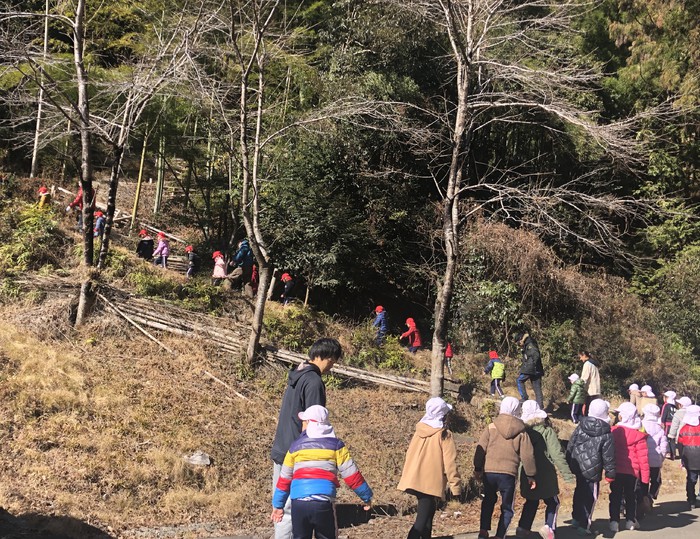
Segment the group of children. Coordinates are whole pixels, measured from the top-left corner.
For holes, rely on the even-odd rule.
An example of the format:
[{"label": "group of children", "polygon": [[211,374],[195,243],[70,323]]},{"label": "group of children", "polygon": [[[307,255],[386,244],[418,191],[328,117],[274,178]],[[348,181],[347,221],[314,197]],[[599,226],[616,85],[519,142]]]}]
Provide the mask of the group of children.
[{"label": "group of children", "polygon": [[[407,330],[399,336],[399,340],[407,339],[407,348],[409,352],[414,353],[419,350],[422,345],[421,335],[414,318],[408,317],[405,322]],[[383,306],[379,305],[375,307],[375,317],[372,326],[378,329],[375,338],[375,344],[379,346],[383,345],[388,331],[388,319],[386,311]],[[447,342],[447,347],[445,353],[445,361],[450,373],[452,372],[451,360],[453,356],[451,344]]]}]

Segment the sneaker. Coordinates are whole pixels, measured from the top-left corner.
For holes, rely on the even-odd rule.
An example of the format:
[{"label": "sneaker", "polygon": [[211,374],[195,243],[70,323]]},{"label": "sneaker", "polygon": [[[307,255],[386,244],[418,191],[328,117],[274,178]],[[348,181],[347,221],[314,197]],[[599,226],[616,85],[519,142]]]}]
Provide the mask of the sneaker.
[{"label": "sneaker", "polygon": [[522,527],[518,526],[516,529],[515,533],[516,537],[523,539],[528,538],[530,534],[530,530],[526,529]]},{"label": "sneaker", "polygon": [[545,525],[541,527],[538,531],[539,535],[544,539],[554,539],[554,530],[552,530],[552,528],[545,524]]},{"label": "sneaker", "polygon": [[577,534],[581,536],[592,536],[593,532],[589,529],[580,526],[576,526],[578,527],[575,527]]},{"label": "sneaker", "polygon": [[572,518],[569,522],[570,522],[571,526],[575,528],[581,527],[581,525],[576,519]]},{"label": "sneaker", "polygon": [[635,521],[627,520],[625,524],[625,529],[628,530],[635,530],[639,529],[639,525],[638,521],[634,520]]},{"label": "sneaker", "polygon": [[488,530],[480,530],[478,535],[478,539],[489,539],[489,535]]},{"label": "sneaker", "polygon": [[617,532],[619,531],[619,523],[616,521],[611,521],[609,524],[609,530],[616,533]]}]

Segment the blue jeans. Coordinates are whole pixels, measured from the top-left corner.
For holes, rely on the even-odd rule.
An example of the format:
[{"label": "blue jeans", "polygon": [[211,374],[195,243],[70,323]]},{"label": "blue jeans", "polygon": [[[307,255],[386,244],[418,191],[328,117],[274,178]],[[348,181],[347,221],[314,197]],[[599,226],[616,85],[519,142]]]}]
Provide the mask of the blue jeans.
[{"label": "blue jeans", "polygon": [[333,502],[292,500],[291,506],[293,539],[311,539],[315,535],[315,539],[337,539],[337,527],[336,522],[335,507]]},{"label": "blue jeans", "polygon": [[491,529],[491,520],[499,492],[501,496],[501,512],[496,533],[496,537],[504,539],[511,521],[514,515],[513,503],[514,499],[516,477],[511,475],[500,473],[491,473],[487,472],[483,474],[484,490],[484,496],[481,507],[480,526],[480,530],[485,530],[487,531]]},{"label": "blue jeans", "polygon": [[528,395],[525,386],[525,381],[530,380],[535,394],[535,399],[541,408],[544,408],[543,403],[543,398],[541,384],[541,374],[528,374],[520,373],[516,381],[518,390],[522,400],[528,400]]}]

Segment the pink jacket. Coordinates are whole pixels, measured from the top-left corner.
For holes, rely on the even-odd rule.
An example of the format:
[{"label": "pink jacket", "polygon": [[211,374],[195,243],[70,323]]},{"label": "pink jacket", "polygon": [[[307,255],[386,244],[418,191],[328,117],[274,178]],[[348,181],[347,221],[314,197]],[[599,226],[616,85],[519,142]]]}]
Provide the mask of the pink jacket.
[{"label": "pink jacket", "polygon": [[226,265],[223,257],[216,257],[215,262],[214,270],[212,276],[214,278],[226,278]]},{"label": "pink jacket", "polygon": [[163,256],[165,257],[169,256],[169,245],[167,241],[168,240],[161,239],[158,244],[156,251],[153,253],[153,257]]},{"label": "pink jacket", "polygon": [[647,440],[648,435],[638,430],[623,426],[617,425],[611,428],[615,447],[615,464],[616,472],[635,476],[643,483],[649,484],[650,475]]}]

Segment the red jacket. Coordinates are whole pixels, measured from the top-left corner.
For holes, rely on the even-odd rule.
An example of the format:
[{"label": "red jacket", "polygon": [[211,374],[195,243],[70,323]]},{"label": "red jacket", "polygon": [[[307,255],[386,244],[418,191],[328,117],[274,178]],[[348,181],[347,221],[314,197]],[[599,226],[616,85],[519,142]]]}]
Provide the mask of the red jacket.
[{"label": "red jacket", "polygon": [[448,342],[446,346],[445,353],[445,358],[451,359],[452,357],[453,359],[453,351],[451,345],[452,344]]},{"label": "red jacket", "polygon": [[416,326],[414,319],[410,318],[406,319],[406,324],[409,329],[404,333],[401,336],[402,339],[407,337],[409,341],[409,345],[413,347],[420,347],[422,343],[421,344],[421,339],[420,334]]},{"label": "red jacket", "polygon": [[[83,191],[82,186],[79,189],[77,194],[74,200],[68,205],[72,208],[76,207],[82,211],[83,205]],[[95,192],[92,188],[92,193],[90,194],[91,206],[94,201],[95,197]]]},{"label": "red jacket", "polygon": [[678,440],[682,462],[687,470],[700,470],[700,425],[694,426],[686,424],[679,429]]},{"label": "red jacket", "polygon": [[615,449],[615,465],[616,473],[621,473],[635,476],[643,483],[648,484],[650,479],[650,473],[648,457],[647,434],[635,429],[617,425],[612,428],[612,432]]}]

